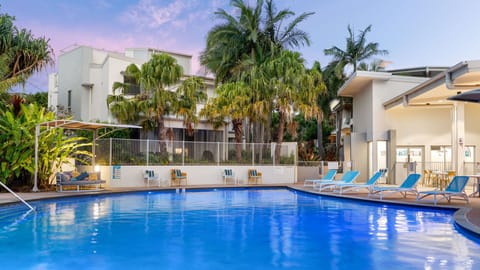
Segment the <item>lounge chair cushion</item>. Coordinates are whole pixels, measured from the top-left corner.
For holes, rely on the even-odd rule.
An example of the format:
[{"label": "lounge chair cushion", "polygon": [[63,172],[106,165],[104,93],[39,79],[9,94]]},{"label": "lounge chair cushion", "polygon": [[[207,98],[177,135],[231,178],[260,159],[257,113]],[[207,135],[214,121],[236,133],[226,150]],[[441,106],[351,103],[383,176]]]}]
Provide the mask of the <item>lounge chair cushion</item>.
[{"label": "lounge chair cushion", "polygon": [[79,176],[73,177],[71,179],[71,181],[81,181],[90,176],[89,175],[87,172],[83,172],[78,175]]},{"label": "lounge chair cushion", "polygon": [[91,180],[98,180],[97,173],[92,173],[88,175],[88,179]]},{"label": "lounge chair cushion", "polygon": [[257,171],[256,170],[252,170],[251,172],[251,176],[257,176]]},{"label": "lounge chair cushion", "polygon": [[60,181],[64,182],[66,181],[70,181],[71,178],[66,174],[64,173],[60,173]]},{"label": "lounge chair cushion", "polygon": [[232,169],[225,169],[225,175],[228,176],[232,176],[233,174],[233,173]]}]

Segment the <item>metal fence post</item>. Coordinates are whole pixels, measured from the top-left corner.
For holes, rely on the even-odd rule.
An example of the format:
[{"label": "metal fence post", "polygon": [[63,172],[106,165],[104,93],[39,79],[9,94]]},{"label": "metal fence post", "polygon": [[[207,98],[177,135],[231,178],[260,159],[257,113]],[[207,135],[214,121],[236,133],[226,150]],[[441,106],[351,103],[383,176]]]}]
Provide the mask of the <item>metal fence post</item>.
[{"label": "metal fence post", "polygon": [[186,165],[185,164],[184,161],[185,163],[185,142],[183,139],[182,144],[182,166]]},{"label": "metal fence post", "polygon": [[217,142],[217,166],[220,166],[220,142]]},{"label": "metal fence post", "polygon": [[109,141],[110,141],[109,158],[109,166],[113,165],[112,164],[112,138],[110,138]]},{"label": "metal fence post", "polygon": [[146,165],[149,166],[149,139],[147,139],[146,142],[147,146],[146,144]]}]

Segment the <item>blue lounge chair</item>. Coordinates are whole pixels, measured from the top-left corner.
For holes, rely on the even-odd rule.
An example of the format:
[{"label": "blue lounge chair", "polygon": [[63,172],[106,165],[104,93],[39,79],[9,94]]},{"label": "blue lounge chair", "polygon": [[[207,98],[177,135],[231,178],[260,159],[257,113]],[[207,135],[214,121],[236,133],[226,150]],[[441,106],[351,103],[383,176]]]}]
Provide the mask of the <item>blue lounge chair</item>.
[{"label": "blue lounge chair", "polygon": [[428,196],[433,196],[433,202],[436,206],[438,199],[437,201],[437,195],[442,197],[438,200],[446,199],[450,203],[452,197],[459,197],[459,199],[464,199],[469,206],[469,200],[468,196],[464,190],[468,182],[469,178],[468,176],[455,176],[445,190],[435,190],[418,192],[417,198],[416,200],[418,201]]},{"label": "blue lounge chair", "polygon": [[388,194],[399,193],[404,197],[402,198],[406,198],[407,194],[410,193],[417,195],[418,193],[416,186],[421,176],[420,174],[411,174],[407,176],[407,177],[400,186],[397,187],[393,186],[382,186],[384,187],[374,186],[371,190],[370,188],[369,197],[371,196],[378,195],[382,201],[384,195]]},{"label": "blue lounge chair", "polygon": [[[305,187],[309,186],[313,187],[316,180],[317,181],[322,180],[329,181],[333,181],[337,172],[337,170],[335,169],[329,169],[326,174],[320,179],[307,179],[304,181],[304,185]],[[309,183],[311,184],[308,184]]]},{"label": "blue lounge chair", "polygon": [[340,183],[334,186],[335,192],[339,192],[341,194],[348,191],[356,191],[364,188],[370,190],[376,183],[380,178],[382,174],[382,172],[381,171],[377,171],[366,183],[357,183],[359,184],[353,183]]},{"label": "blue lounge chair", "polygon": [[313,186],[314,184],[313,188],[319,191],[323,191],[329,189],[331,189],[335,187],[335,185],[342,183],[342,184],[347,183],[353,183],[355,179],[360,175],[359,171],[348,171],[343,174],[343,175],[341,179],[337,181],[333,180],[318,180],[314,181]]}]

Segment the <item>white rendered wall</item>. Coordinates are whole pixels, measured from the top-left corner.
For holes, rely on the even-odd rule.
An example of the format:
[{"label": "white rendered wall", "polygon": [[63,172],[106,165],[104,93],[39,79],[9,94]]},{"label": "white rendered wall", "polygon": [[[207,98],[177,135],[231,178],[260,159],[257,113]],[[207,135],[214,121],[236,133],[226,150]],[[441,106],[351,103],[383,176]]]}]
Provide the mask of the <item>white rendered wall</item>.
[{"label": "white rendered wall", "polygon": [[417,78],[397,76],[393,76],[387,81],[377,80],[373,82],[372,103],[371,102],[372,110],[372,131],[371,137],[373,141],[382,140],[388,140],[388,130],[390,129],[391,121],[386,116],[386,112],[384,108],[383,103],[409,90],[425,80],[424,78]]},{"label": "white rendered wall", "polygon": [[53,73],[48,75],[48,109],[52,109],[56,112],[57,112],[58,98],[58,78],[57,73]]},{"label": "white rendered wall", "polygon": [[[247,184],[247,170],[253,168],[262,173],[262,184],[291,184],[295,183],[295,177],[296,171],[295,166],[258,166],[254,167],[250,166],[147,166],[120,166],[120,179],[112,179],[112,167],[108,166],[100,166],[101,178],[107,181],[106,187],[143,187],[147,184],[142,175],[146,169],[153,169],[167,185],[170,185],[170,169],[180,169],[187,174],[188,185],[223,185],[222,173],[224,169],[232,169],[240,184]],[[79,170],[86,170],[91,171],[91,167],[86,167]],[[152,185],[158,185],[157,181]]]},{"label": "white rendered wall", "polygon": [[475,160],[476,162],[480,161],[480,126],[479,122],[480,114],[480,104],[466,103],[465,106],[465,135],[464,144],[465,146],[474,145],[475,147]]},{"label": "white rendered wall", "polygon": [[431,145],[451,145],[451,108],[447,107],[442,108],[436,107],[398,107],[387,111],[386,118],[389,124],[388,128],[397,130],[397,145],[404,146],[420,146],[424,145],[427,153],[425,153],[425,160],[429,162],[429,150]]},{"label": "white rendered wall", "polygon": [[91,53],[91,49],[86,47],[78,47],[67,53],[60,56],[58,60],[58,104],[63,106],[66,111],[68,106],[67,100],[68,96],[68,91],[71,90],[71,111],[75,119],[82,120],[83,113],[82,110],[82,102],[84,99],[84,90],[81,84],[88,79],[88,65]]}]

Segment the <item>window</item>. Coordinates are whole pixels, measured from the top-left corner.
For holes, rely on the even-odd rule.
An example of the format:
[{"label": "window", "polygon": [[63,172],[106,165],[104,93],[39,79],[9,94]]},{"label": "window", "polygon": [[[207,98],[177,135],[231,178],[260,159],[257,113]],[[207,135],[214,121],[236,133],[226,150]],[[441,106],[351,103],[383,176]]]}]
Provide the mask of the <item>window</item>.
[{"label": "window", "polygon": [[71,113],[71,106],[72,102],[71,104],[72,96],[72,90],[68,90],[67,95],[67,109],[68,113]]},{"label": "window", "polygon": [[125,89],[123,89],[125,95],[135,95],[140,94],[140,87],[133,76],[124,75],[124,81]]}]

